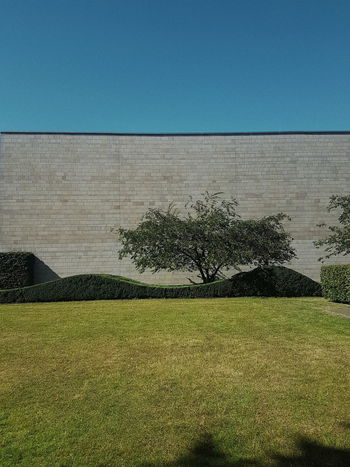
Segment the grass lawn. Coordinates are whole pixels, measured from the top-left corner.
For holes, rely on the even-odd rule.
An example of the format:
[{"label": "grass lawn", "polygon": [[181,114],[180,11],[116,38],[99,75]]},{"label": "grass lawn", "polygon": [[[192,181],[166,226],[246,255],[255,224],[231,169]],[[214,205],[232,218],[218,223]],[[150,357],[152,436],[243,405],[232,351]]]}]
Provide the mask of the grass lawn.
[{"label": "grass lawn", "polygon": [[0,466],[164,466],[325,465],[350,465],[350,370],[350,319],[321,312],[339,306],[318,298],[276,299],[236,298],[232,299],[155,300],[109,301],[0,305]]}]

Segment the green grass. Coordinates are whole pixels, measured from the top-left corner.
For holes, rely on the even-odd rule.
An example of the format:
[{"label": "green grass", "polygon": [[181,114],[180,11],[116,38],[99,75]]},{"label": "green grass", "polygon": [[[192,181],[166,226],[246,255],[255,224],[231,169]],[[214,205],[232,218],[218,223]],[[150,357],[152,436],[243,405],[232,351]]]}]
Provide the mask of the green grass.
[{"label": "green grass", "polygon": [[249,459],[260,465],[347,465],[349,441],[350,403],[349,396],[350,320],[322,312],[339,306],[320,298],[268,299],[251,298],[221,299],[104,301],[0,305],[0,434],[0,466],[126,466],[203,465],[216,466],[251,465]]}]

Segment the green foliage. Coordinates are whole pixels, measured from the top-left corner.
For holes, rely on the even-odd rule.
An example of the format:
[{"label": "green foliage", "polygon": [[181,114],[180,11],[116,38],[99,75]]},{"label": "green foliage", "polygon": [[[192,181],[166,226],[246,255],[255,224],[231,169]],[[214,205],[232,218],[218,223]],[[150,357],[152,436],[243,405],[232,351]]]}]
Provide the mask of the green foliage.
[{"label": "green foliage", "polygon": [[[328,237],[314,242],[314,245],[318,248],[324,248],[326,253],[325,257],[320,257],[319,260],[322,261],[338,254],[346,255],[350,254],[350,194],[343,196],[335,195],[331,196],[329,204],[327,208],[329,212],[335,209],[340,209],[341,211],[338,217],[339,225],[335,226],[327,226],[330,233]],[[323,223],[318,225],[320,227],[324,227],[327,225]]]},{"label": "green foliage", "polygon": [[298,296],[321,296],[320,285],[307,277],[295,271],[279,266],[272,266],[264,268],[257,268],[249,272],[243,272],[235,275],[230,279],[221,280],[206,284],[202,284],[179,286],[165,286],[149,285],[117,276],[99,275],[77,275],[29,287],[0,291],[0,303],[29,302],[70,301],[113,299],[176,298],[201,298],[224,297],[261,296],[293,297]]},{"label": "green foliage", "polygon": [[32,253],[24,252],[8,252],[4,253],[0,253],[0,289],[8,289],[28,286],[33,283],[33,272],[34,256]]},{"label": "green foliage", "polygon": [[294,270],[280,266],[270,266],[262,268],[258,267],[251,271],[237,274],[231,279],[236,282],[236,290],[239,291],[239,296],[253,296],[276,297],[288,297],[311,296],[322,296],[320,284],[314,281],[308,277]]},{"label": "green foliage", "polygon": [[321,267],[321,283],[323,295],[330,300],[335,302],[350,303],[350,265],[331,265]]},{"label": "green foliage", "polygon": [[240,245],[244,246],[245,251],[249,252],[248,257],[248,264],[259,266],[266,266],[274,264],[282,264],[289,261],[296,256],[295,251],[291,246],[292,238],[289,233],[285,232],[283,225],[283,221],[287,220],[291,220],[285,213],[279,213],[275,215],[266,216],[256,220],[240,220],[238,224],[240,237]]},{"label": "green foliage", "polygon": [[136,229],[118,229],[119,236],[122,246],[119,255],[120,259],[130,256],[137,269],[142,272],[150,268],[154,273],[163,270],[172,271],[176,270],[194,272],[199,272],[198,277],[205,283],[213,282],[226,270],[244,265],[259,265],[281,264],[295,257],[295,251],[291,246],[292,237],[284,231],[283,221],[290,218],[282,213],[257,220],[241,220],[236,211],[237,202],[235,200],[227,201],[220,198],[220,193],[210,194],[207,191],[202,199],[190,202],[185,206],[189,209],[186,215],[181,216],[171,203],[166,211],[159,209],[149,209]]}]

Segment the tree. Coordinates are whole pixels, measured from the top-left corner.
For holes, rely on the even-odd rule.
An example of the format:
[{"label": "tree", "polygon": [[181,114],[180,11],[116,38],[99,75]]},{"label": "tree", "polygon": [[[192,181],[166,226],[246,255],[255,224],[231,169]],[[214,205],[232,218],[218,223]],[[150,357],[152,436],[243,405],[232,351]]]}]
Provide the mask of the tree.
[{"label": "tree", "polygon": [[288,218],[285,214],[281,213],[274,216],[268,216],[258,220],[242,220],[236,211],[237,201],[220,199],[221,193],[210,194],[206,192],[201,199],[195,201],[191,198],[186,205],[188,209],[187,214],[181,216],[171,203],[167,210],[155,209],[149,209],[136,229],[129,229],[119,228],[118,232],[122,247],[119,253],[119,259],[129,255],[137,268],[141,273],[146,269],[151,269],[154,273],[161,270],[199,272],[198,277],[205,283],[212,282],[222,275],[224,270],[250,264],[259,265],[280,264],[291,259],[295,256],[295,252],[291,245],[292,238],[284,230],[282,221]]},{"label": "tree", "polygon": [[284,230],[283,221],[287,220],[290,221],[290,217],[283,213],[279,213],[275,215],[266,216],[256,220],[246,220],[240,222],[241,233],[243,237],[243,242],[248,246],[246,247],[250,252],[250,260],[248,264],[262,267],[274,264],[282,264],[296,257],[295,249],[291,247],[292,238],[290,234]]},{"label": "tree", "polygon": [[325,256],[319,258],[320,262],[333,256],[341,254],[346,255],[350,254],[350,194],[346,195],[331,195],[327,210],[330,212],[335,209],[340,209],[342,213],[337,217],[340,225],[334,226],[328,226],[324,223],[318,225],[318,227],[327,227],[330,233],[328,237],[314,242],[314,245],[318,248],[324,248],[326,253]]}]

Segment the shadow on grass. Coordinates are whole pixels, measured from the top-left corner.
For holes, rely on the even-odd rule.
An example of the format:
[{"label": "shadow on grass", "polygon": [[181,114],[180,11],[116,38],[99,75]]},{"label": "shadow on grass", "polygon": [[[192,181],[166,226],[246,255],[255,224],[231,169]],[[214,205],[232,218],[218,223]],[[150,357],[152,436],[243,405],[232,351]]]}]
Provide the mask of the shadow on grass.
[{"label": "shadow on grass", "polygon": [[259,465],[255,462],[247,459],[240,461],[233,461],[229,459],[226,454],[217,447],[211,434],[204,434],[200,440],[195,444],[188,454],[171,463],[165,464],[167,467],[174,466],[184,467],[187,466],[200,466],[221,467],[228,466],[226,467],[251,466]]},{"label": "shadow on grass", "polygon": [[293,467],[305,466],[330,467],[350,467],[350,450],[325,446],[319,443],[306,438],[300,438],[297,443],[297,447],[300,453],[300,454],[292,456],[283,456],[275,455],[271,456],[274,460],[277,467],[284,467],[288,466]]},{"label": "shadow on grass", "polygon": [[268,464],[252,459],[244,459],[233,461],[222,451],[216,445],[211,434],[205,434],[201,438],[190,450],[188,453],[172,462],[157,464],[143,464],[143,467],[153,467],[161,465],[167,467],[233,467],[256,466],[263,467],[267,465],[278,467],[350,467],[350,450],[324,446],[320,443],[311,440],[307,438],[300,438],[295,445],[299,453],[291,456],[284,456],[273,454],[269,455],[270,461]]}]

